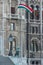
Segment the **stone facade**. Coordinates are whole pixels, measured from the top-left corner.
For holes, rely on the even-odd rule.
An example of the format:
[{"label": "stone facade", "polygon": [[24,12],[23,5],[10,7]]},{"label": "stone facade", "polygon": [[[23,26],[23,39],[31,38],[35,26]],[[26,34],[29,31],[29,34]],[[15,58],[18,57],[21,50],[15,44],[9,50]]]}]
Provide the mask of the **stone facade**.
[{"label": "stone facade", "polygon": [[[0,0],[0,55],[10,55],[10,52],[12,56],[26,57],[27,53],[25,52],[27,52],[26,47],[26,33],[27,35],[26,30],[26,25],[27,21],[26,16],[26,10],[22,9],[18,9],[18,5],[21,3],[26,3],[26,0],[20,0],[22,1],[16,0]],[[34,13],[29,13],[29,21],[28,19],[29,23],[28,31],[29,29],[28,33],[29,37],[28,35],[29,41],[28,39],[29,45],[28,43],[29,47],[29,62],[31,65],[34,64],[35,64],[35,65],[39,63],[39,65],[41,65],[41,63],[43,59],[43,14],[42,16],[43,12],[41,9],[41,2],[39,0],[37,1],[38,0],[32,1],[34,0],[27,0],[29,1],[29,5],[34,9]],[[42,11],[42,15],[41,13]],[[42,6],[43,8],[43,5]]]},{"label": "stone facade", "polygon": [[[21,1],[21,2],[18,0],[14,1],[16,0],[2,0],[4,1],[0,0],[0,44],[1,42],[0,49],[1,47],[0,52],[0,54],[3,55],[9,55],[9,54],[11,50],[12,56],[18,55],[21,56],[23,56],[23,51],[22,51],[24,48],[22,44],[25,43],[24,40],[25,37],[23,36],[25,35],[24,32],[24,28],[26,28],[25,24],[23,23],[26,22],[25,15],[25,10],[21,9],[18,9],[18,5],[24,1]],[[12,36],[12,39],[10,39],[10,36]],[[11,42],[12,40],[12,44],[11,46]],[[12,51],[11,49],[12,47]],[[24,3],[25,3],[26,2],[24,2]],[[26,46],[26,45],[25,44],[25,46]],[[22,47],[21,48],[21,46],[22,46]],[[10,47],[11,47],[11,48],[10,49]],[[24,51],[24,53],[25,53],[25,52]]]}]

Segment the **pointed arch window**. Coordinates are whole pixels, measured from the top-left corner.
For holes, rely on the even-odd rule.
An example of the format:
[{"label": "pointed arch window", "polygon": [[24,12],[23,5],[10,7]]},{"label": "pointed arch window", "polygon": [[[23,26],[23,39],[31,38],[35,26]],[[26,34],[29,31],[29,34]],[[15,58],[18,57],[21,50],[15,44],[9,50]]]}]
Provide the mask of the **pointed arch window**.
[{"label": "pointed arch window", "polygon": [[38,32],[39,31],[37,26],[32,26],[32,33],[33,33],[37,34]]},{"label": "pointed arch window", "polygon": [[[30,13],[30,19],[34,19],[34,12],[32,13]],[[31,8],[34,9],[34,5],[31,5]]]},{"label": "pointed arch window", "polygon": [[33,40],[32,43],[33,47],[33,51],[38,51],[38,48],[37,41]]},{"label": "pointed arch window", "polygon": [[40,9],[38,5],[36,5],[35,10],[35,19],[39,20],[40,16]]},{"label": "pointed arch window", "polygon": [[40,43],[37,42],[40,40],[33,39],[31,42],[30,46],[30,50],[34,52],[35,52],[39,51],[41,47],[39,46],[41,46]]}]

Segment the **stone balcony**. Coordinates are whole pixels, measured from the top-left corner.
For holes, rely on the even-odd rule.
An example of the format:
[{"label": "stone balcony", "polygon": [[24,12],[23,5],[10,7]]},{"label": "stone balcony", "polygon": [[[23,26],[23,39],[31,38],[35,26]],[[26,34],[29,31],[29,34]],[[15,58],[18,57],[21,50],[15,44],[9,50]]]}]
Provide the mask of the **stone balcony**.
[{"label": "stone balcony", "polygon": [[5,13],[3,17],[6,19],[12,19],[16,20],[20,19],[25,20],[25,17],[21,15],[17,14],[9,14],[11,13],[7,14]]}]

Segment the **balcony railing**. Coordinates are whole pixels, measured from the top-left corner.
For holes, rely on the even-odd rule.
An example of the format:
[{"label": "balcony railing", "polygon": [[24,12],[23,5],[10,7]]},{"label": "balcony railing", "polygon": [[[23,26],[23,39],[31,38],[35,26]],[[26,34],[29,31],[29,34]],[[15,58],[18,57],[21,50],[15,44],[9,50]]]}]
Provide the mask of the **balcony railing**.
[{"label": "balcony railing", "polygon": [[4,18],[11,19],[21,19],[25,20],[25,16],[24,18],[21,14],[21,16],[18,14],[12,14],[8,13],[10,14],[4,14]]},{"label": "balcony railing", "polygon": [[18,14],[11,14],[11,18],[14,19],[18,19]]},{"label": "balcony railing", "polygon": [[11,14],[11,18],[14,19],[25,19],[22,15],[16,14]]}]

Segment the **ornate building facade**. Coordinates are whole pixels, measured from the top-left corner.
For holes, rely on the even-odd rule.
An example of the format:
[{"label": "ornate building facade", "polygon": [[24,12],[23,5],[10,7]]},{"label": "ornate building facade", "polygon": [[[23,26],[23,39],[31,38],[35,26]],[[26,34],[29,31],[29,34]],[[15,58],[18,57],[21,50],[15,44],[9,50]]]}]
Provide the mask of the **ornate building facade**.
[{"label": "ornate building facade", "polygon": [[34,12],[32,13],[30,13],[29,24],[29,61],[31,65],[42,65],[43,64],[42,60],[43,62],[43,27],[42,16],[43,18],[42,13],[43,11],[42,8],[43,10],[42,6],[43,8],[42,1],[40,3],[40,0],[30,0],[29,3],[29,4],[32,8],[33,10],[34,8]]},{"label": "ornate building facade", "polygon": [[[26,25],[27,21],[26,16],[26,10],[22,9],[18,9],[18,5],[21,3],[25,3],[26,5],[26,0],[0,0],[0,55],[6,55],[13,56],[26,57],[27,56],[26,43],[26,33],[27,35],[26,30]],[[40,3],[40,0],[28,0],[29,5],[28,3],[28,5],[32,7],[33,10],[34,8],[34,12],[33,13],[29,13],[28,22],[29,22],[28,33],[28,43],[29,51],[28,49],[29,53],[29,65],[39,65],[43,64],[43,4],[42,0],[41,1]]]},{"label": "ornate building facade", "polygon": [[[18,9],[18,5],[21,3],[25,3],[25,1],[13,0],[0,0],[0,55],[4,55],[15,56],[22,56],[23,54],[22,55],[24,47],[22,50],[23,45],[20,43],[24,43],[22,42],[26,43],[24,41],[23,39],[25,38],[24,35],[24,30],[22,30],[26,28],[26,27],[24,23],[26,21],[25,16],[25,10],[21,9]],[[23,25],[22,26],[22,24],[23,24]],[[26,46],[27,45],[25,45],[25,46]],[[21,48],[21,46],[22,46],[22,47]],[[25,53],[25,52],[24,51],[24,53]]]}]

